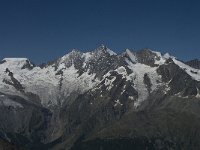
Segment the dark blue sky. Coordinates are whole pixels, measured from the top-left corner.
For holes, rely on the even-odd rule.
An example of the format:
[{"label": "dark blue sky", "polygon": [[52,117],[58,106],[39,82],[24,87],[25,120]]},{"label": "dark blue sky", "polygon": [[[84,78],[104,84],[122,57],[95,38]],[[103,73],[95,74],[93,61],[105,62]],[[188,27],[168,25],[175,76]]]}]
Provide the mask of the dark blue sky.
[{"label": "dark blue sky", "polygon": [[200,4],[199,0],[0,0],[0,58],[9,57],[29,57],[34,63],[39,63],[54,59],[68,53],[70,49],[75,48],[83,51],[95,49],[98,46],[103,43],[113,50],[120,53],[127,48],[139,49],[148,47],[149,48],[163,52],[168,52],[184,60],[188,60],[194,58],[200,58]]}]

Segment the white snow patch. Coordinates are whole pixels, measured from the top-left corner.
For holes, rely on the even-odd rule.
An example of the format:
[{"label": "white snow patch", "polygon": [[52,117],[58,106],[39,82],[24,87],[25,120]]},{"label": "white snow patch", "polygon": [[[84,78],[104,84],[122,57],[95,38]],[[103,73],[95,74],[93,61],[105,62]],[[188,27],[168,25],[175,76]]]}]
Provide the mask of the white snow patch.
[{"label": "white snow patch", "polygon": [[114,107],[119,106],[117,105],[122,106],[124,105],[119,101],[121,100],[115,100],[115,102]]},{"label": "white snow patch", "polygon": [[65,69],[66,67],[64,63],[63,62],[59,64],[58,69],[59,70]]},{"label": "white snow patch", "polygon": [[163,56],[162,55],[160,52],[153,51],[151,51],[157,55],[158,56],[154,59],[155,61],[155,63],[153,64],[162,65],[166,62],[166,58]]},{"label": "white snow patch", "polygon": [[124,88],[121,93],[121,95],[125,92]]},{"label": "white snow patch", "polygon": [[128,99],[133,100],[134,100],[134,97],[133,96],[129,96]]},{"label": "white snow patch", "polygon": [[126,49],[126,52],[133,63],[137,62],[137,59],[135,55],[128,49]]},{"label": "white snow patch", "polygon": [[149,95],[148,91],[145,84],[144,83],[144,75],[147,74],[150,79],[151,83],[152,83],[151,92],[152,92],[158,88],[161,84],[161,82],[157,83],[159,81],[161,81],[161,77],[157,74],[157,70],[156,72],[157,67],[151,67],[147,65],[139,63],[134,64],[128,60],[125,61],[128,63],[129,67],[133,72],[133,73],[129,75],[132,80],[132,81],[134,84],[134,88],[137,90],[138,94],[138,99],[137,99],[134,104],[136,108],[137,107],[145,100],[146,100]]},{"label": "white snow patch", "polygon": [[118,55],[116,53],[109,49],[107,49],[107,51],[110,55],[110,56],[114,55]]},{"label": "white snow patch", "polygon": [[122,75],[124,79],[127,75],[127,72],[125,68],[125,67],[122,66],[120,67],[115,70],[117,73]]},{"label": "white snow patch", "polygon": [[90,59],[92,55],[91,54],[90,52],[85,52],[87,53],[83,53],[82,57],[86,60],[83,62],[83,69],[85,67],[87,63]]},{"label": "white snow patch", "polygon": [[13,61],[11,62],[16,61],[14,62],[19,61],[27,61],[29,59],[25,58],[4,58],[3,61]]},{"label": "white snow patch", "polygon": [[165,84],[165,89],[163,90],[164,94],[168,94],[166,93],[171,90],[170,86],[168,85],[171,83],[172,79]]},{"label": "white snow patch", "polygon": [[166,62],[166,59],[163,57],[159,57],[159,60],[155,59],[155,63],[153,64],[162,65]]},{"label": "white snow patch", "polygon": [[126,90],[125,87],[126,89],[126,84],[125,84],[122,89],[121,96]]},{"label": "white snow patch", "polygon": [[163,90],[164,94],[168,94],[166,93],[172,89],[167,85],[166,86],[166,87],[164,91]]},{"label": "white snow patch", "polygon": [[197,89],[197,93],[196,98],[200,98],[200,92],[198,88]]},{"label": "white snow patch", "polygon": [[113,77],[111,80],[107,78],[105,78],[105,83],[104,83],[107,88],[107,90],[110,90],[113,86],[113,82],[115,81],[116,77]]}]

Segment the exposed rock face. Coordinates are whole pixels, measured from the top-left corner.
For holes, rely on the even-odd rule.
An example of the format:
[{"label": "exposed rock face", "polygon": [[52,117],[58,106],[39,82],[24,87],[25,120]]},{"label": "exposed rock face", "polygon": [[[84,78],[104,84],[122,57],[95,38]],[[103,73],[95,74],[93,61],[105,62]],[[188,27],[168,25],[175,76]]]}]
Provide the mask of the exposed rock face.
[{"label": "exposed rock face", "polygon": [[0,65],[0,138],[25,149],[45,149],[60,150],[66,149],[79,150],[83,149],[92,150],[101,150],[113,149],[117,150],[126,149],[199,149],[200,122],[199,118],[200,110],[199,99],[200,101],[200,71],[196,66],[196,69],[176,59],[175,57],[146,49],[139,51],[132,51],[127,49],[124,53],[118,55],[106,47],[102,46],[93,51],[85,53],[75,50],[64,56],[52,62],[38,66],[33,65],[28,59],[10,58],[4,59]]},{"label": "exposed rock face", "polygon": [[3,150],[24,150],[24,149],[19,147],[4,140],[0,139],[0,149]]}]

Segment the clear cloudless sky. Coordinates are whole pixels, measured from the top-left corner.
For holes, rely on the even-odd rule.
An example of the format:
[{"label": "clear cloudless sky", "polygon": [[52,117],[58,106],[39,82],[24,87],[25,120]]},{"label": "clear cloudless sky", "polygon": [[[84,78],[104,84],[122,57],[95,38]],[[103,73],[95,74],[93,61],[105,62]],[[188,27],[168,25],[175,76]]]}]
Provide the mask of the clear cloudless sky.
[{"label": "clear cloudless sky", "polygon": [[189,60],[195,58],[200,58],[200,0],[0,0],[0,58],[9,57],[27,57],[37,64],[57,58],[67,53],[74,48],[83,51],[93,50],[100,45],[104,44],[108,47],[116,52],[120,53],[127,48],[134,49],[150,48],[164,53],[168,52],[182,60]]}]

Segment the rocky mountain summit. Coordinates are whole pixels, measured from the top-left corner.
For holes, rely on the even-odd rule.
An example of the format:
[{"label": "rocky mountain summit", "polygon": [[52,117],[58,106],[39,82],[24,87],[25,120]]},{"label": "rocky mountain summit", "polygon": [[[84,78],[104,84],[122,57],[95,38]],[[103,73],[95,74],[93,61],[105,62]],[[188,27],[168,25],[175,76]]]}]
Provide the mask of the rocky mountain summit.
[{"label": "rocky mountain summit", "polygon": [[134,149],[139,150],[146,149],[151,150],[180,149],[200,149],[200,143],[200,70],[198,61],[193,61],[185,63],[168,54],[163,54],[148,49],[144,49],[137,51],[127,49],[121,54],[117,54],[105,46],[102,45],[93,51],[84,53],[78,50],[74,50],[60,58],[54,61],[39,66],[35,65],[25,58],[5,58],[0,63],[0,136],[1,140],[11,144],[16,145],[17,149],[38,150],[117,150],[130,150]]}]

